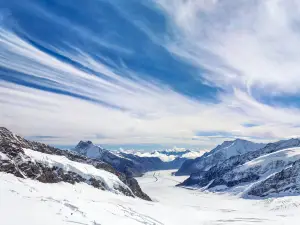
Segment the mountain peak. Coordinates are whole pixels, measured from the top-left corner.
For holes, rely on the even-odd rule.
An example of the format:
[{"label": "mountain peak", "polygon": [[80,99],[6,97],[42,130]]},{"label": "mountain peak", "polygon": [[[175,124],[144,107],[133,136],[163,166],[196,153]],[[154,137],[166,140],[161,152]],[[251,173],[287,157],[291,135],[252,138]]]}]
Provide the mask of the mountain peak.
[{"label": "mountain peak", "polygon": [[93,144],[93,142],[89,140],[87,141],[80,140],[78,144],[76,145],[88,144],[89,145]]},{"label": "mountain peak", "polygon": [[89,140],[87,141],[85,141],[81,140],[74,149],[77,153],[84,155],[91,158],[96,158],[101,157],[101,155],[107,151],[103,148],[99,146],[93,144],[93,142]]},{"label": "mountain peak", "polygon": [[75,149],[76,151],[89,148],[90,147],[94,146],[95,145],[91,142],[93,141],[85,141],[81,140],[76,146]]}]

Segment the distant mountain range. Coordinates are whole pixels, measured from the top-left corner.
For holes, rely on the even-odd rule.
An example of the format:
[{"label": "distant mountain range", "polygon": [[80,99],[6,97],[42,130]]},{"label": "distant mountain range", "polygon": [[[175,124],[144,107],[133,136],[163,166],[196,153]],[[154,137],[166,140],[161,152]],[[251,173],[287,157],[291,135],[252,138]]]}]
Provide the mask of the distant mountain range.
[{"label": "distant mountain range", "polygon": [[98,145],[94,145],[91,141],[80,141],[73,151],[90,158],[98,159],[111,165],[117,170],[129,176],[135,177],[142,176],[145,172],[150,171],[156,170],[177,169],[190,157],[194,157],[202,153],[184,149],[174,149],[159,151],[149,152],[127,151],[113,151],[107,150]]}]

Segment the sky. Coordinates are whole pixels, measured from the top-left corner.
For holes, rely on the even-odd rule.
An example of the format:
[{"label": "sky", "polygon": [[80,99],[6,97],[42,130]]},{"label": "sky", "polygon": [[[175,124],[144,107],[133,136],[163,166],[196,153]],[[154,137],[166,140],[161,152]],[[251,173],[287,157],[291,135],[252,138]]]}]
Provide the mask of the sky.
[{"label": "sky", "polygon": [[0,1],[0,125],[31,140],[41,141],[56,146],[73,146],[81,140],[90,140],[105,147],[135,149],[161,149],[173,146],[200,149],[209,149],[225,140],[240,138],[260,142],[267,142],[300,136],[300,16],[300,2],[296,0],[136,0],[27,0],[25,5],[21,0]]}]

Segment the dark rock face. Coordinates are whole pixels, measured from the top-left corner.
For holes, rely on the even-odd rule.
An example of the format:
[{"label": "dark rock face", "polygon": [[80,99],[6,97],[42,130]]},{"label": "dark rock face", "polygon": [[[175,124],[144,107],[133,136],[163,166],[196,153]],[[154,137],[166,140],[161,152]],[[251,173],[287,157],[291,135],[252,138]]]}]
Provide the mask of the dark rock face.
[{"label": "dark rock face", "polygon": [[178,157],[171,161],[165,162],[160,159],[161,158],[155,157],[142,157],[131,154],[121,153],[119,153],[123,156],[135,162],[141,166],[145,172],[150,171],[161,170],[176,169],[180,167],[187,159]]},{"label": "dark rock face", "polygon": [[283,194],[281,195],[290,194],[300,194],[300,160],[296,160],[292,165],[273,175],[251,188],[251,189],[248,193],[248,195],[263,197],[274,194]]},{"label": "dark rock face", "polygon": [[196,172],[198,170],[197,165],[196,167],[198,160],[199,162],[201,157],[198,158],[194,159],[190,159],[186,160],[175,174],[176,176],[189,175]]},{"label": "dark rock face", "polygon": [[119,186],[119,191],[125,195],[134,197],[132,193],[138,197],[147,200],[151,200],[140,188],[137,181],[134,178],[128,177],[124,174],[117,171],[110,165],[99,160],[88,158],[73,152],[62,150],[46,145],[42,143],[29,141],[25,139],[15,135],[5,128],[0,128],[0,171],[10,173],[22,178],[30,178],[46,183],[56,183],[62,181],[73,184],[79,182],[85,182],[97,188],[104,190],[106,189],[105,185],[100,181],[93,178],[87,180],[78,174],[55,167],[50,168],[40,163],[35,162],[28,156],[24,152],[22,148],[27,148],[47,154],[64,156],[70,160],[78,162],[92,165],[98,169],[102,169],[114,174],[119,177],[119,179],[131,189],[131,191]]}]

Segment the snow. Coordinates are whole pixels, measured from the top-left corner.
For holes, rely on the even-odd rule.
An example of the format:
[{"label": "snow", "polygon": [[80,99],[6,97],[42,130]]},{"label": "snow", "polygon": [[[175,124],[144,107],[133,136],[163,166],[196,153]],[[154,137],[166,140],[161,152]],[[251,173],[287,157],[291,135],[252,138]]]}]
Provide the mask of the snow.
[{"label": "snow", "polygon": [[[182,148],[174,147],[170,149],[169,149],[153,151],[147,152],[148,151],[134,150],[127,150],[121,149],[121,153],[122,152],[129,154],[132,154],[141,157],[155,157],[159,158],[164,162],[170,162],[178,158],[194,159],[203,155],[207,150],[198,150],[200,151],[193,150],[189,150],[185,148]],[[183,153],[186,152],[188,153]]]},{"label": "snow", "polygon": [[249,171],[254,172],[259,175],[261,176],[260,180],[255,183],[257,183],[265,179],[272,174],[273,174],[280,171],[287,166],[295,161],[300,159],[300,147],[293,147],[295,148],[290,148],[267,154],[259,157],[247,162],[244,164],[232,170],[229,174],[236,174],[238,175],[243,173],[244,172]]},{"label": "snow", "polygon": [[83,148],[82,149],[80,148],[77,150],[76,151],[90,158],[101,158],[101,157],[106,150],[104,149],[100,146],[95,145],[92,143],[88,144],[87,142],[87,146],[86,146]]},{"label": "snow", "polygon": [[46,154],[29,149],[23,148],[25,154],[31,158],[35,161],[41,163],[50,167],[50,168],[55,167],[61,168],[66,171],[74,172],[86,179],[94,178],[101,181],[105,184],[107,189],[113,192],[118,192],[114,189],[121,186],[127,189],[130,189],[122,182],[121,182],[117,176],[111,173],[104,170],[96,169],[94,166],[87,164],[72,161],[63,156]]},{"label": "snow", "polygon": [[300,197],[287,197],[278,199],[262,200],[247,200],[228,195],[203,192],[175,187],[173,186],[187,177],[171,177],[171,171],[150,172],[138,180],[142,187],[156,202],[148,202],[140,199],[127,197],[96,189],[84,183],[78,183],[74,185],[66,183],[47,184],[28,179],[20,179],[10,174],[0,173],[0,210],[1,224],[10,225],[28,224],[33,225],[69,225],[73,224],[94,225],[165,225],[188,225],[237,224],[241,225],[256,224],[276,225],[289,224],[297,224],[300,218],[299,211]]},{"label": "snow", "polygon": [[142,157],[156,157],[160,158],[163,162],[169,162],[174,160],[178,157],[174,155],[169,155],[163,154],[158,151],[154,151],[156,152],[137,152],[133,153],[137,156]]},{"label": "snow", "polygon": [[181,156],[182,158],[193,159],[197,158],[201,156],[205,153],[207,152],[203,150],[204,151],[198,151],[200,152],[194,151],[193,151],[186,153]]},{"label": "snow", "polygon": [[[237,139],[233,141],[227,141],[223,143],[219,146],[212,150],[210,153],[217,153],[226,155],[226,159],[236,155],[240,155],[248,152],[257,150],[264,147],[265,145],[266,144],[259,143],[255,143],[248,141],[240,139]],[[208,158],[210,156],[209,154]]]},{"label": "snow", "polygon": [[8,155],[3,154],[5,153],[0,152],[0,160],[8,160],[10,159],[6,156]]},{"label": "snow", "polygon": [[265,144],[259,143],[255,143],[245,140],[239,139],[237,139],[233,141],[226,141],[216,147],[209,152],[207,152],[200,157],[188,162],[183,164],[181,168],[179,169],[177,174],[190,174],[195,173],[199,171],[207,171],[212,167],[217,164],[230,158],[230,157],[243,154],[257,150],[265,146]]},{"label": "snow", "polygon": [[87,149],[87,153],[86,156],[90,158],[94,158],[101,157],[102,153],[103,155],[103,150],[99,147],[97,146],[93,146]]},{"label": "snow", "polygon": [[240,169],[252,167],[257,166],[265,166],[270,163],[272,162],[279,161],[283,161],[287,163],[289,162],[293,162],[299,159],[300,159],[300,147],[296,147],[294,148],[290,148],[282,150],[259,157],[255,159],[244,164]]},{"label": "snow", "polygon": [[[241,197],[248,198],[253,198],[253,196],[249,196],[248,193],[252,188],[258,185],[267,179],[274,174],[275,174],[286,168],[295,161],[300,159],[300,147],[293,147],[264,155],[247,162],[246,163],[235,168],[229,172],[225,174],[222,178],[226,181],[235,181],[247,177],[252,174],[255,174],[259,176],[259,179],[254,181],[248,182],[242,182],[238,184],[233,187],[221,186],[217,186],[209,189],[209,191],[216,192],[225,192],[237,195]],[[278,193],[276,196],[281,196]]]}]

